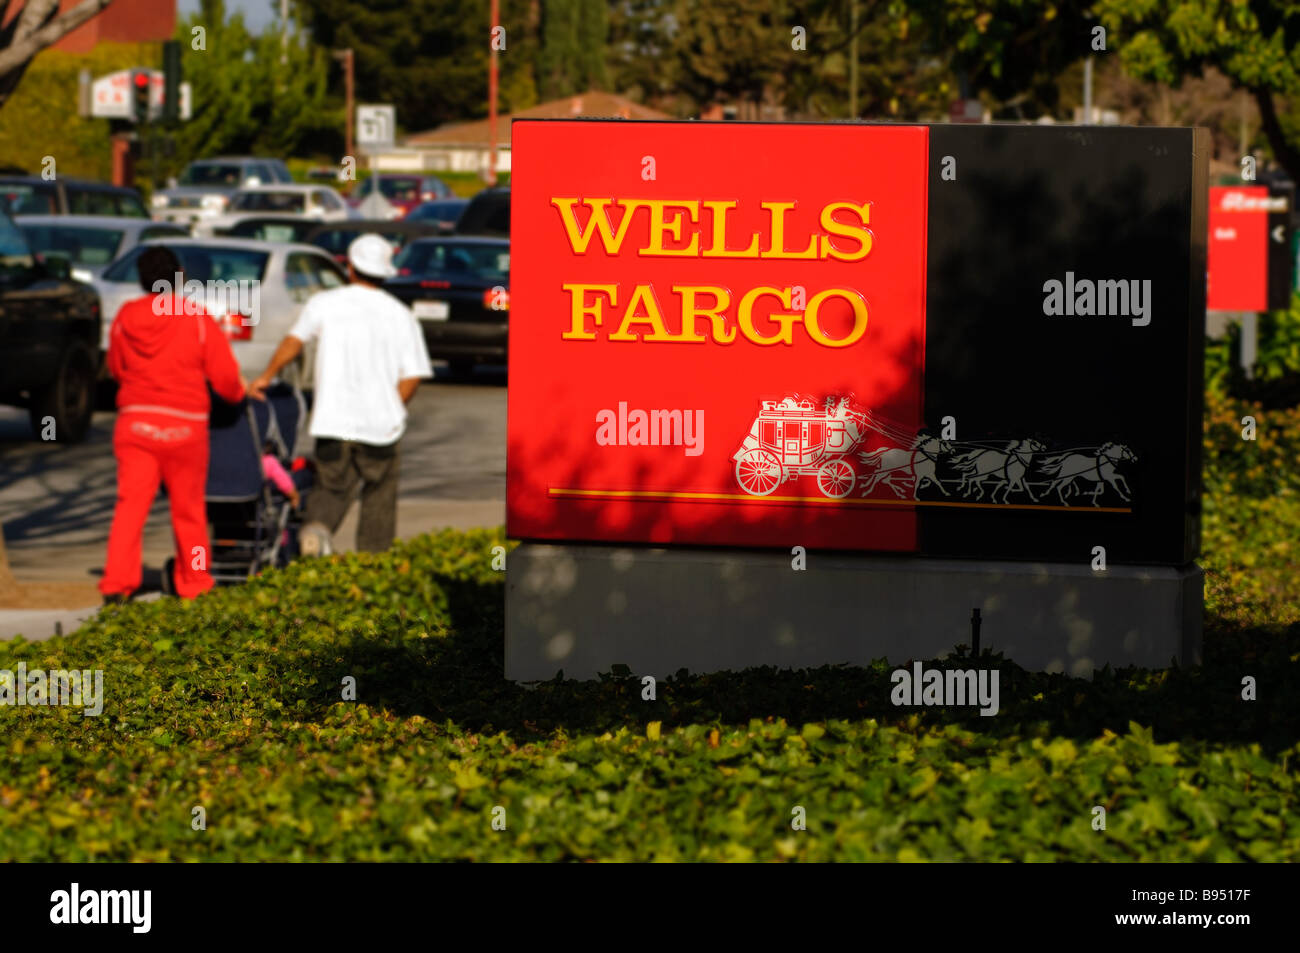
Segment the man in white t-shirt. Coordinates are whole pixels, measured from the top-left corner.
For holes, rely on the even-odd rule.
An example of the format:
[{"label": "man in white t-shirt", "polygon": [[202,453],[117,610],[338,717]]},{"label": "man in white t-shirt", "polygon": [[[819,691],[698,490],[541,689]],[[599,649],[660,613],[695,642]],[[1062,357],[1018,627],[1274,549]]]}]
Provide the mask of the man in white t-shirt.
[{"label": "man in white t-shirt", "polygon": [[348,248],[351,284],[313,296],[275,352],[265,372],[250,385],[249,394],[260,399],[278,371],[298,357],[307,341],[315,340],[315,390],[310,432],[316,439],[317,480],[308,496],[306,522],[319,522],[332,534],[344,517],[358,483],[361,487],[361,508],[356,548],[371,552],[387,550],[395,539],[398,474],[398,443],[406,427],[406,405],[414,395],[422,378],[431,378],[430,361],[419,324],[408,307],[380,288],[381,281],[394,275],[391,246],[379,235],[369,234],[355,239]]}]

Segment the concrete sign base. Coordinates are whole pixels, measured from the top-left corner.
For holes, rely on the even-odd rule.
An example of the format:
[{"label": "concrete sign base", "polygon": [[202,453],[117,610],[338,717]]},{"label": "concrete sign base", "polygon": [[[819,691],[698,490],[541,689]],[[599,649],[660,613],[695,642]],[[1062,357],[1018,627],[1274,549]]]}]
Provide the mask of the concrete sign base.
[{"label": "concrete sign base", "polygon": [[1079,564],[929,559],[813,551],[806,555],[806,569],[796,569],[797,558],[786,553],[697,549],[685,550],[524,543],[509,556],[506,586],[505,675],[515,681],[546,681],[562,671],[566,678],[591,679],[621,663],[640,675],[668,676],[684,668],[696,673],[762,666],[801,668],[837,663],[866,664],[883,657],[893,664],[945,655],[957,644],[970,644],[972,609],[981,609],[981,646],[1000,652],[1026,669],[1087,677],[1103,665],[1159,668],[1200,663],[1203,572],[1199,567],[1116,566],[1094,572],[1085,558]]}]

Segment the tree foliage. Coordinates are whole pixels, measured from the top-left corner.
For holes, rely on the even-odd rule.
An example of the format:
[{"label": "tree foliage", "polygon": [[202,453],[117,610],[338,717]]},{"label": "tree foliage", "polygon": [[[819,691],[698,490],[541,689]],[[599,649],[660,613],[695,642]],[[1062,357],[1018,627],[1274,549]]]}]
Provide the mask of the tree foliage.
[{"label": "tree foliage", "polygon": [[46,50],[32,61],[25,77],[0,111],[0,155],[5,163],[39,174],[45,156],[54,157],[58,175],[106,180],[111,175],[110,124],[108,119],[82,118],[77,114],[78,74],[84,68],[95,77],[148,62],[156,53],[156,47],[145,44],[101,44],[88,54],[76,55],[57,50]]},{"label": "tree foliage", "polygon": [[18,84],[35,56],[73,30],[104,10],[113,0],[84,0],[60,14],[60,0],[26,0],[9,20],[10,0],[0,0],[0,47],[0,107],[5,103]]},{"label": "tree foliage", "polygon": [[[248,153],[291,156],[306,138],[329,126],[341,126],[343,116],[326,108],[327,76],[326,52],[293,33],[286,48],[282,49],[280,32],[268,30],[254,37],[239,12],[228,13],[224,0],[203,0],[199,11],[176,28],[182,51],[182,75],[192,85],[193,113],[191,121],[179,123],[174,130],[176,148],[168,167],[176,168],[196,157],[225,153]],[[195,49],[193,30],[200,26],[205,32],[203,48]]]},{"label": "tree foliage", "polygon": [[1300,104],[1300,4],[1283,0],[1098,0],[1095,11],[1117,42],[1118,51],[1125,68],[1139,78],[1177,85],[1187,76],[1198,76],[1208,67],[1215,67],[1237,86],[1249,92],[1258,108],[1263,129],[1275,158],[1295,180],[1300,180],[1300,111],[1284,102]]}]

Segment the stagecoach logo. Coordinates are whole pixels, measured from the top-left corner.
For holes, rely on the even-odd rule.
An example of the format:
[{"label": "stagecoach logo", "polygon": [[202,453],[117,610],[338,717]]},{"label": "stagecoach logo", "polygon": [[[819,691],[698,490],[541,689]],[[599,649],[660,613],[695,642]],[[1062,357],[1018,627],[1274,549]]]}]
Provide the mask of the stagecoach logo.
[{"label": "stagecoach logo", "polygon": [[[1132,501],[1132,490],[1121,470],[1138,460],[1132,450],[1118,443],[1054,450],[1038,439],[971,441],[945,440],[911,428],[856,405],[851,396],[827,396],[820,404],[811,398],[793,394],[780,400],[764,400],[749,432],[733,455],[735,479],[744,492],[755,497],[771,496],[780,486],[811,476],[824,497],[843,500],[857,489],[859,498],[889,490],[897,498],[922,502],[942,497],[972,505],[1073,506],[1072,498],[1086,495],[1093,507],[1101,507],[1108,492],[1125,505]],[[865,450],[868,441],[884,445]]]}]

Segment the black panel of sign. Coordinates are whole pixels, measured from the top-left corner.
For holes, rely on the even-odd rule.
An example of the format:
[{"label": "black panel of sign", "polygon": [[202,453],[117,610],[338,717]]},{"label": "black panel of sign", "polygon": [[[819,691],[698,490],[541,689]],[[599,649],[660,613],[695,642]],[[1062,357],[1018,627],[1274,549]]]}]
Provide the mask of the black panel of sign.
[{"label": "black panel of sign", "polygon": [[1198,556],[1204,349],[1208,134],[1200,129],[935,125],[930,128],[925,418],[930,433],[940,437],[949,416],[948,442],[931,445],[935,480],[917,491],[921,505],[921,551],[924,555],[1092,562],[1094,547],[1104,547],[1107,564],[1186,564]]},{"label": "black panel of sign", "polygon": [[1295,184],[1288,181],[1268,184],[1270,200],[1283,199],[1286,208],[1268,211],[1268,273],[1267,303],[1270,310],[1283,310],[1289,307],[1293,290],[1294,277],[1293,273],[1292,228],[1295,193]]}]

